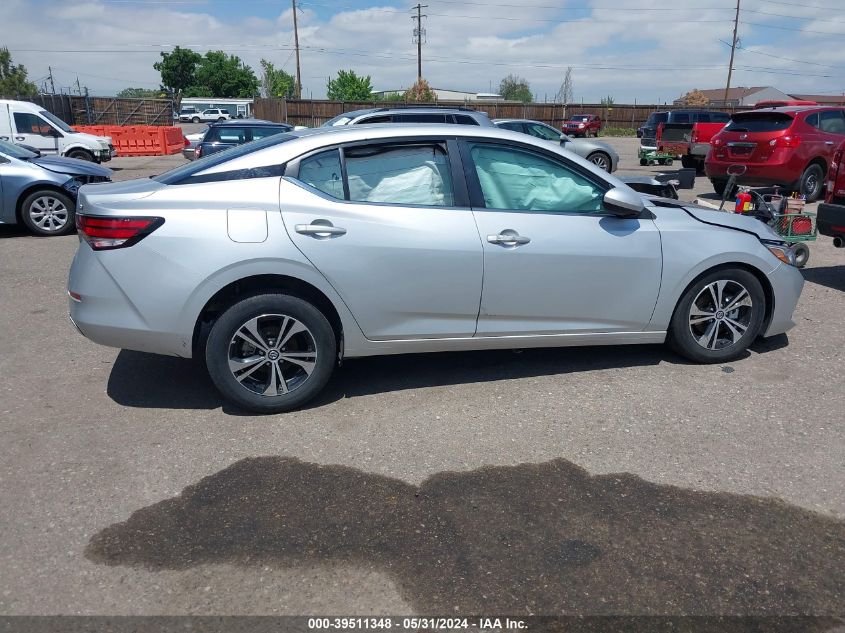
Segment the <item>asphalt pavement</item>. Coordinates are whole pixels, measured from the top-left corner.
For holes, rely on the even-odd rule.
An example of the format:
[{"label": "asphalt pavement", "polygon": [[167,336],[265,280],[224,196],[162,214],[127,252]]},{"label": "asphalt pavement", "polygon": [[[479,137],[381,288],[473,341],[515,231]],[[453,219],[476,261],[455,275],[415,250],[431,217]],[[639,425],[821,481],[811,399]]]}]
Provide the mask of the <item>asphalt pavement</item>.
[{"label": "asphalt pavement", "polygon": [[[845,590],[845,254],[823,236],[812,246],[805,287],[790,334],[755,344],[746,358],[723,366],[691,365],[660,345],[437,354],[347,360],[322,395],[302,411],[270,416],[250,416],[222,402],[198,362],[100,347],[79,336],[67,320],[66,276],[78,238],[34,238],[19,228],[0,226],[0,491],[0,614],[411,614],[496,613],[842,615]],[[184,162],[178,157],[114,159],[115,179],[149,176]],[[622,155],[621,173],[657,173],[636,163],[636,139],[610,139]],[[686,199],[710,189],[701,177]]]}]

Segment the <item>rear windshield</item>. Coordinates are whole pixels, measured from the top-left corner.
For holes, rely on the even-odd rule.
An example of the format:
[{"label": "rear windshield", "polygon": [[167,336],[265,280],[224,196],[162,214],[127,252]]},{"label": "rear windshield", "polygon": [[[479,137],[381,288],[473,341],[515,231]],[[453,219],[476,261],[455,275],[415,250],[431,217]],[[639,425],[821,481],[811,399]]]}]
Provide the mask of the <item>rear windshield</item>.
[{"label": "rear windshield", "polygon": [[655,112],[650,114],[645,125],[653,127],[661,123],[665,123],[668,119],[668,112]]},{"label": "rear windshield", "polygon": [[725,129],[727,131],[744,132],[769,132],[786,130],[791,124],[793,119],[789,114],[778,112],[747,112],[735,114]]},{"label": "rear windshield", "polygon": [[234,159],[259,150],[292,140],[297,137],[292,135],[278,134],[255,141],[235,146],[221,152],[211,154],[205,157],[176,168],[157,176],[153,176],[152,179],[163,184],[177,184],[194,175],[209,168],[222,164]]},{"label": "rear windshield", "polygon": [[589,115],[575,115],[571,117],[570,121],[572,121],[587,122],[589,119]]}]

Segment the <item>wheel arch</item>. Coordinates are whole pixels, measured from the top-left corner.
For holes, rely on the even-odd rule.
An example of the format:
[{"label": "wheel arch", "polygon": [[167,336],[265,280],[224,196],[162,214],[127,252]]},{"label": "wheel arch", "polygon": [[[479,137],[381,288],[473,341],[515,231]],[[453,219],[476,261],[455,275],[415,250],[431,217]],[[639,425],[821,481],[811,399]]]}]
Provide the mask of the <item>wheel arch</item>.
[{"label": "wheel arch", "polygon": [[760,283],[764,293],[765,301],[765,308],[763,321],[760,332],[761,334],[767,331],[774,313],[774,290],[766,274],[756,267],[747,263],[741,262],[725,262],[710,267],[704,270],[697,275],[687,284],[676,298],[675,303],[670,320],[671,323],[680,304],[687,291],[704,277],[719,270],[730,269],[739,269],[744,270],[752,274]]},{"label": "wheel arch", "polygon": [[192,350],[194,357],[202,347],[214,322],[225,310],[246,297],[276,292],[294,296],[309,302],[322,312],[329,322],[335,334],[338,350],[342,355],[343,347],[343,324],[339,313],[334,304],[324,292],[310,283],[293,276],[277,274],[257,274],[237,279],[222,287],[206,302],[195,321],[192,339]]},{"label": "wheel arch", "polygon": [[63,195],[70,199],[74,206],[75,212],[76,202],[71,195],[60,186],[54,183],[41,181],[29,185],[19,193],[15,206],[15,214],[16,222],[22,223],[23,201],[30,195],[38,191],[52,191]]}]

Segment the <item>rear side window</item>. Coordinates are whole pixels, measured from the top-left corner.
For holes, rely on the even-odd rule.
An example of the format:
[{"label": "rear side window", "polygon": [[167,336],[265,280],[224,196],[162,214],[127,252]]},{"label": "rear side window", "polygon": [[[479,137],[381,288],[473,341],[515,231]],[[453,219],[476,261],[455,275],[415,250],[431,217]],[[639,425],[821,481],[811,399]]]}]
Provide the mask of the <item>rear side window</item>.
[{"label": "rear side window", "polygon": [[[358,124],[369,124],[384,123],[388,123],[392,122],[392,117],[388,115],[384,115],[380,116],[375,116],[367,118],[362,119],[356,122]],[[332,124],[335,125],[340,125],[338,124]]]},{"label": "rear side window", "polygon": [[454,195],[448,158],[444,147],[439,144],[385,145],[347,148],[345,155],[350,200],[354,201],[429,206],[454,206]]},{"label": "rear side window", "polygon": [[403,114],[394,116],[394,121],[401,123],[445,123],[447,122],[445,114],[425,113],[414,113],[412,114]]},{"label": "rear side window", "polygon": [[203,142],[216,142],[232,144],[242,144],[247,142],[247,132],[246,128],[240,127],[211,127],[204,138]]},{"label": "rear side window", "polygon": [[726,126],[725,130],[739,132],[769,132],[780,131],[788,129],[793,122],[793,118],[787,114],[779,112],[760,112],[748,112],[735,114],[728,125]]},{"label": "rear side window", "polygon": [[298,179],[304,183],[335,198],[344,199],[344,195],[342,175],[342,168],[338,149],[332,149],[309,157],[302,160],[299,167]]},{"label": "rear side window", "polygon": [[722,123],[727,123],[730,119],[730,115],[727,113],[713,112],[709,114],[711,122]]},{"label": "rear side window", "polygon": [[836,110],[827,110],[819,113],[819,127],[823,132],[841,135],[845,134],[845,120],[842,111]]},{"label": "rear side window", "polygon": [[691,122],[691,117],[690,113],[672,113],[671,118],[671,123],[682,124]]},{"label": "rear side window", "polygon": [[499,123],[496,125],[501,128],[513,131],[520,132],[524,132],[524,130],[522,122],[516,121],[509,121],[505,122]]},{"label": "rear side window", "polygon": [[454,115],[456,124],[473,125],[480,125],[475,119],[470,116],[461,114]]}]

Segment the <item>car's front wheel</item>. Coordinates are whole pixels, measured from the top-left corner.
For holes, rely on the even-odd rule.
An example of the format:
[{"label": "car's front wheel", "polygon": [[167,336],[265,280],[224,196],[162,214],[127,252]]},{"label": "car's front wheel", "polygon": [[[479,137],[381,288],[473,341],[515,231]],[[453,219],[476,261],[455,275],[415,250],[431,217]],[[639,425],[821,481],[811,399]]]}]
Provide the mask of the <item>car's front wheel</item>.
[{"label": "car's front wheel", "polygon": [[62,235],[75,229],[74,219],[75,207],[73,202],[67,195],[51,189],[32,192],[21,202],[21,219],[30,231],[37,235],[44,236]]},{"label": "car's front wheel", "polygon": [[611,166],[612,164],[609,156],[603,152],[595,152],[590,154],[587,159],[598,167],[609,173],[611,172]]},{"label": "car's front wheel", "polygon": [[688,288],[677,305],[671,322],[668,341],[673,349],[686,358],[701,363],[720,363],[739,358],[760,333],[765,315],[765,295],[759,281],[751,272],[738,268],[726,268],[717,270],[705,275]]},{"label": "car's front wheel", "polygon": [[199,118],[201,117],[195,116],[190,120],[194,123],[200,123],[201,119]]},{"label": "car's front wheel", "polygon": [[337,345],[333,329],[324,315],[313,305],[299,298],[281,294],[263,294],[243,299],[225,311],[211,329],[206,346],[206,363],[213,382],[222,395],[245,409],[260,413],[276,413],[290,410],[302,405],[316,395],[327,383],[335,366]]}]

